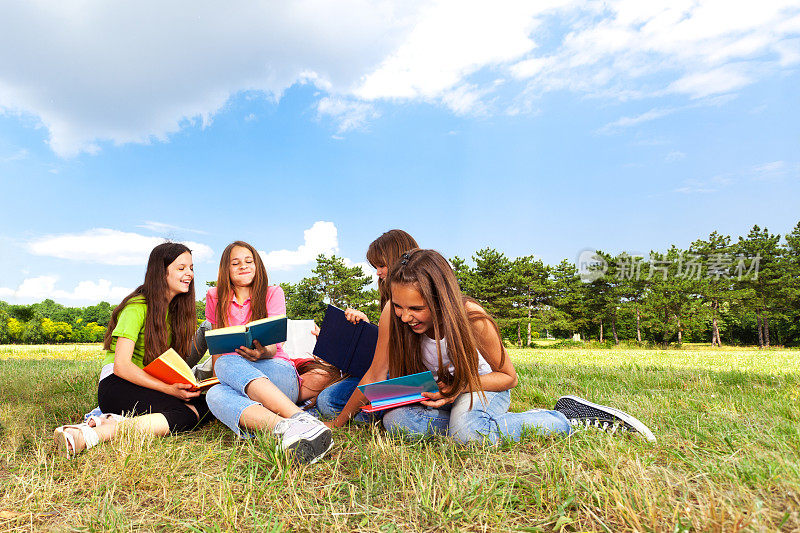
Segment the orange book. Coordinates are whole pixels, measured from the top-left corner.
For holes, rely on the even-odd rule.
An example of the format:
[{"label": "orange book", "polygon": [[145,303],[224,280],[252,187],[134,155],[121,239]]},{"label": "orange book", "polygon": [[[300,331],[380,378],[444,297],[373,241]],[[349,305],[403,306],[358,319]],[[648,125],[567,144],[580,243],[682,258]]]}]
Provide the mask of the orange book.
[{"label": "orange book", "polygon": [[201,390],[205,390],[219,383],[219,379],[216,377],[209,378],[198,382],[195,378],[190,368],[187,364],[174,349],[170,348],[156,359],[144,367],[144,371],[162,381],[168,384],[181,383],[192,385],[192,391]]}]

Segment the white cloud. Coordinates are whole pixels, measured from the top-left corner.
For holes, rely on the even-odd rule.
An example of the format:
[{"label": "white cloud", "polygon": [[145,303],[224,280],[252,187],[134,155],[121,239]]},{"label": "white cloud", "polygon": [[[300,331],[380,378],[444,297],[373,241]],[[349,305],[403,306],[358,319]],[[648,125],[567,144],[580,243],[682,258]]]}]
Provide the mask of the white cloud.
[{"label": "white cloud", "polygon": [[731,184],[735,181],[729,176],[719,175],[711,178],[711,182],[717,185],[722,186],[726,186]]},{"label": "white cloud", "polygon": [[369,121],[380,116],[372,104],[335,97],[324,97],[318,102],[317,106],[318,118],[325,116],[331,116],[338,125],[337,132],[344,133],[352,130],[363,129]]},{"label": "white cloud", "polygon": [[369,263],[365,261],[361,262],[354,262],[348,258],[344,258],[345,266],[350,267],[360,266],[364,274],[371,277],[374,287],[372,288],[377,288],[377,284],[378,280],[377,271]]},{"label": "white cloud", "polygon": [[290,86],[309,83],[319,89],[318,116],[332,116],[339,133],[361,128],[379,116],[380,102],[399,100],[428,102],[444,106],[459,114],[487,113],[487,98],[496,99],[497,79],[505,81],[501,105],[509,114],[536,112],[536,99],[545,92],[563,90],[618,100],[675,95],[698,99],[727,94],[800,64],[800,5],[794,0],[743,2],[676,0],[671,2],[547,0],[513,0],[497,3],[474,0],[403,1],[365,0],[278,2],[233,0],[224,5],[183,1],[166,3],[149,0],[127,3],[86,0],[82,2],[0,2],[0,112],[14,113],[48,129],[50,147],[60,156],[97,152],[103,144],[164,141],[182,128],[208,125],[234,94],[277,101]]},{"label": "white cloud", "polygon": [[442,102],[457,115],[476,114],[483,114],[489,111],[483,100],[483,97],[492,91],[492,88],[488,87],[481,88],[474,84],[464,84],[442,95]]},{"label": "white cloud", "polygon": [[[165,241],[161,238],[104,228],[95,228],[82,233],[64,234],[47,236],[31,241],[28,245],[28,250],[35,255],[46,256],[72,260],[113,265],[141,265],[146,263],[151,250],[157,245]],[[213,250],[207,245],[190,241],[181,241],[193,251],[193,260],[198,263],[213,259]]]},{"label": "white cloud", "polygon": [[9,298],[14,296],[15,292],[13,289],[2,287],[0,287],[0,298]]},{"label": "white cloud", "polygon": [[704,194],[716,192],[717,188],[711,186],[707,183],[697,180],[684,180],[684,185],[673,191],[685,194]]},{"label": "white cloud", "polygon": [[751,172],[753,174],[753,178],[757,180],[768,180],[782,178],[788,171],[789,168],[785,161],[774,161],[758,165],[752,167]]},{"label": "white cloud", "polygon": [[711,95],[733,91],[751,83],[752,79],[742,71],[743,67],[727,65],[713,70],[689,74],[670,84],[667,88],[668,92],[684,93],[694,98],[705,97]]},{"label": "white cloud", "polygon": [[259,251],[268,271],[283,270],[288,270],[295,267],[312,263],[319,254],[332,255],[338,252],[338,232],[336,227],[332,222],[322,221],[317,221],[308,229],[304,231],[304,243],[294,250],[278,250],[267,252]]},{"label": "white cloud", "polygon": [[61,157],[98,151],[101,142],[125,143],[163,141],[183,127],[194,124],[206,125],[234,94],[252,90],[274,100],[295,83],[313,83],[319,87],[346,90],[396,48],[412,21],[418,3],[411,1],[396,5],[386,1],[343,0],[337,3],[315,0],[293,3],[235,0],[222,4],[182,1],[167,3],[145,0],[133,3],[110,3],[99,0],[88,0],[80,3],[0,2],[0,111],[36,116],[49,131],[49,146]]},{"label": "white cloud", "polygon": [[598,130],[598,133],[605,134],[612,134],[622,129],[637,125],[646,122],[658,119],[673,113],[677,110],[674,109],[652,109],[644,113],[631,117],[623,117],[611,123],[607,124]]},{"label": "white cloud", "polygon": [[53,274],[24,279],[16,289],[0,287],[0,297],[12,298],[18,301],[39,301],[50,298],[57,301],[70,300],[97,302],[101,301],[118,302],[133,290],[129,288],[112,286],[110,281],[103,279],[96,281],[81,281],[70,291],[55,289],[59,278]]},{"label": "white cloud", "polygon": [[612,0],[607,2],[575,4],[562,11],[560,21],[568,21],[569,29],[561,42],[551,49],[530,54],[509,68],[514,77],[530,80],[528,90],[532,97],[547,91],[563,89],[581,92],[596,96],[615,96],[620,99],[637,98],[675,92],[697,98],[733,91],[797,62],[797,48],[791,45],[800,30],[794,21],[800,13],[800,7],[795,0],[778,0],[767,3],[678,0],[671,2],[643,2],[635,0]]},{"label": "white cloud", "polygon": [[410,99],[414,98],[431,99],[438,98],[460,85],[465,78],[484,67],[504,64],[518,59],[536,47],[530,35],[541,22],[535,17],[565,3],[561,1],[547,2],[513,1],[494,3],[472,0],[445,0],[426,4],[411,32],[396,51],[387,57],[375,71],[368,73],[355,91],[356,95],[367,100],[390,98]]},{"label": "white cloud", "polygon": [[120,287],[113,286],[110,280],[101,279],[96,282],[92,281],[81,281],[77,285],[71,292],[60,291],[56,291],[55,296],[56,299],[80,300],[119,302],[133,290],[132,288]]},{"label": "white cloud", "polygon": [[734,181],[730,176],[724,175],[716,175],[707,180],[688,179],[683,182],[683,185],[673,191],[685,194],[704,194],[717,192],[733,183]]},{"label": "white cloud", "polygon": [[172,234],[176,232],[187,232],[201,234],[208,234],[208,232],[200,230],[185,228],[165,223],[153,221],[147,221],[143,224],[136,227],[150,230],[157,233],[168,234]]},{"label": "white cloud", "polygon": [[666,155],[665,160],[667,162],[674,162],[682,160],[686,158],[686,154],[683,152],[677,150],[673,150]]},{"label": "white cloud", "polygon": [[24,299],[41,300],[50,297],[54,291],[57,279],[57,276],[49,276],[45,275],[32,278],[28,278],[23,281],[14,292],[14,296],[19,299]]},{"label": "white cloud", "polygon": [[11,154],[3,156],[0,156],[0,163],[7,163],[22,160],[28,157],[28,151],[25,149],[20,149],[15,152]]}]

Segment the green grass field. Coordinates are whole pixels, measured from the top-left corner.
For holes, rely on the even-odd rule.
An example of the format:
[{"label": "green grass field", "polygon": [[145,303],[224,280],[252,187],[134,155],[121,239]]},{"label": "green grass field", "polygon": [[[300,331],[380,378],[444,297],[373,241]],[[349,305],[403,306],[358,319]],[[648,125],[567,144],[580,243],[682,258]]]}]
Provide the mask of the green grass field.
[{"label": "green grass field", "polygon": [[267,437],[242,442],[217,422],[194,434],[161,439],[147,438],[131,433],[70,460],[53,454],[51,437],[54,426],[77,420],[95,405],[99,359],[97,346],[0,347],[0,530],[232,530],[287,531],[351,530],[366,531],[673,531],[800,530],[800,351],[740,349],[630,350],[511,350],[520,378],[511,410],[552,406],[561,394],[575,394],[631,412],[650,427],[660,440],[653,445],[633,436],[584,431],[565,438],[527,437],[523,442],[492,448],[461,448],[444,439],[412,444],[392,440],[376,428],[352,427],[334,431],[335,446],[324,461],[309,467],[292,466]]}]

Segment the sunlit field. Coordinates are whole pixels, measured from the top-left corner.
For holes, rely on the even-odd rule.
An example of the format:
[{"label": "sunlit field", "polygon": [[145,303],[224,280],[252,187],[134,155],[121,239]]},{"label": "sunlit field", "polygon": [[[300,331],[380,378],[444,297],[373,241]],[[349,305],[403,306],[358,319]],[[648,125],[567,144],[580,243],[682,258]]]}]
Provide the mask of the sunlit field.
[{"label": "sunlit field", "polygon": [[551,408],[560,395],[573,394],[628,411],[649,426],[659,439],[654,445],[632,435],[584,431],[563,439],[529,435],[521,442],[493,447],[462,448],[443,438],[412,444],[388,438],[378,427],[351,427],[334,431],[335,446],[322,462],[308,467],[297,467],[276,451],[269,436],[242,442],[218,422],[190,435],[161,439],[143,438],[133,433],[69,460],[53,453],[51,437],[55,425],[79,421],[95,404],[100,348],[96,345],[0,346],[0,432],[0,530],[190,529],[200,531],[236,530],[483,531],[673,531],[800,530],[800,350],[692,347],[666,350],[598,349],[548,349],[510,350],[520,376],[511,409]]}]

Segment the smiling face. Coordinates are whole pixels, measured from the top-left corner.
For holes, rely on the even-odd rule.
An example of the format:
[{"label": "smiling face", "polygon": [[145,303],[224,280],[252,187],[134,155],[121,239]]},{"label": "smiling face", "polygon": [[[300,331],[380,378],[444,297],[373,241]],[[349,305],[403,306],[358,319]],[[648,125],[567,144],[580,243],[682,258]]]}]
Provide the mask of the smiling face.
[{"label": "smiling face", "polygon": [[247,248],[240,246],[235,246],[231,251],[229,267],[229,275],[232,285],[236,287],[246,287],[251,285],[255,276],[255,262],[252,252]]},{"label": "smiling face", "polygon": [[428,306],[419,290],[415,284],[405,284],[393,283],[391,289],[393,309],[397,317],[411,329],[415,333],[420,334],[424,333],[433,338],[433,316]]},{"label": "smiling face", "polygon": [[192,256],[190,252],[182,252],[167,268],[167,273],[166,278],[170,301],[174,297],[179,294],[187,293],[194,276],[193,267]]}]

